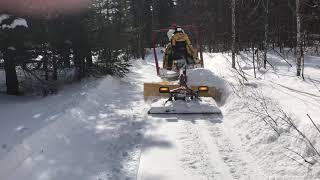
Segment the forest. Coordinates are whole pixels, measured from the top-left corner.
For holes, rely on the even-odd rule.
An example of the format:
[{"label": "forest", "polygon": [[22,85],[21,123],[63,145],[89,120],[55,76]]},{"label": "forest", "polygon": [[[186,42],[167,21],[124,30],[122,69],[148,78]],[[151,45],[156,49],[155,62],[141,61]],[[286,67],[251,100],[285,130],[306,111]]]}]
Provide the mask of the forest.
[{"label": "forest", "polygon": [[[146,49],[152,47],[152,30],[169,27],[173,23],[180,25],[197,25],[201,31],[203,48],[209,52],[232,52],[234,60],[239,51],[255,51],[255,53],[264,55],[263,61],[264,67],[271,65],[267,59],[266,53],[276,47],[281,49],[287,47],[293,50],[297,56],[297,76],[303,75],[303,53],[311,49],[314,53],[319,54],[320,28],[320,2],[316,0],[228,0],[103,0],[92,0],[88,6],[72,12],[60,10],[43,12],[35,15],[27,11],[15,11],[4,6],[0,11],[0,68],[5,69],[5,82],[0,82],[6,86],[6,93],[16,95],[33,88],[41,89],[44,95],[55,92],[57,84],[66,78],[69,71],[73,71],[75,75],[68,81],[77,81],[90,76],[97,77],[107,74],[123,77],[129,70],[130,64],[129,60],[133,58],[144,58]],[[16,22],[20,21],[26,22],[22,25],[11,27]],[[158,46],[164,46],[168,41],[164,38]],[[35,80],[38,85],[33,85]],[[232,66],[235,67],[235,59]]]}]

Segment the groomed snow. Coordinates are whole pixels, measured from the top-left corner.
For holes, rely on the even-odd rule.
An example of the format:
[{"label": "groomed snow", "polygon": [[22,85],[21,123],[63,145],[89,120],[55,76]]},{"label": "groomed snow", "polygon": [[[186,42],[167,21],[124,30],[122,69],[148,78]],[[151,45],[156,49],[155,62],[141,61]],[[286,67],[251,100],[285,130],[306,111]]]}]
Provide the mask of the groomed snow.
[{"label": "groomed snow", "polygon": [[218,76],[212,71],[208,69],[198,68],[199,69],[188,70],[187,73],[188,80],[187,84],[190,86],[204,86],[213,87],[219,91],[222,95],[220,102],[222,104],[221,102],[225,102],[225,101],[228,97],[230,93],[230,88],[227,82],[220,77]]}]

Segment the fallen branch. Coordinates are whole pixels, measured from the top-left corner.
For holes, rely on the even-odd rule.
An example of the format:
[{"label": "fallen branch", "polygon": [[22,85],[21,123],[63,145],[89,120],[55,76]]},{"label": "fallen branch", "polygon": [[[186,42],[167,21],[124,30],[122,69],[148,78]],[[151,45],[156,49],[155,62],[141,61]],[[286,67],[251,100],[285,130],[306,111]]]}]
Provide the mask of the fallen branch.
[{"label": "fallen branch", "polygon": [[297,160],[287,155],[284,155],[287,157],[292,160],[296,162],[300,165],[308,169],[308,170],[312,170],[311,169],[303,164]]},{"label": "fallen branch", "polygon": [[291,152],[297,155],[303,159],[304,161],[305,162],[311,165],[313,165],[315,164],[311,162],[307,160],[307,159],[297,152],[291,149],[285,147],[285,149],[286,149]]},{"label": "fallen branch", "polygon": [[319,133],[320,135],[320,130],[317,125],[316,125],[308,113],[307,116],[308,116],[310,120],[313,124]]},{"label": "fallen branch", "polygon": [[281,54],[277,51],[274,49],[272,50],[277,53],[290,67],[293,67],[292,64],[291,64],[285,59],[286,58],[281,55],[283,54]]}]

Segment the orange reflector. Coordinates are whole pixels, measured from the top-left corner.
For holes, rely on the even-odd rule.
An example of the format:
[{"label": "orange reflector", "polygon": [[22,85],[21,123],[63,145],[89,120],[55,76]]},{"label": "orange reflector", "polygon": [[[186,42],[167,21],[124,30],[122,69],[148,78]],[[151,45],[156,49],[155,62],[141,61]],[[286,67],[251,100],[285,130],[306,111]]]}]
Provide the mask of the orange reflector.
[{"label": "orange reflector", "polygon": [[199,88],[198,86],[198,91],[203,92],[208,92],[209,90],[208,86],[200,86]]},{"label": "orange reflector", "polygon": [[159,90],[160,93],[169,93],[170,91],[169,87],[160,87]]}]

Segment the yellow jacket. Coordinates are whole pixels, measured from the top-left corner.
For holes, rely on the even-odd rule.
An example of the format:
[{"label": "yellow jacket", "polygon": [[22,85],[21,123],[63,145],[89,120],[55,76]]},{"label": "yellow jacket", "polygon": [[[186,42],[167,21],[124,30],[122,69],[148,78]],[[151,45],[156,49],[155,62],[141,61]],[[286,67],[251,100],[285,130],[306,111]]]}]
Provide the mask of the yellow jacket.
[{"label": "yellow jacket", "polygon": [[194,48],[193,48],[190,40],[187,34],[182,32],[178,32],[173,35],[171,39],[171,43],[168,44],[165,51],[165,55],[163,61],[163,68],[167,68],[168,66],[168,60],[169,56],[172,52],[172,46],[175,46],[176,44],[176,42],[186,42],[187,50],[188,55],[194,59],[196,63],[197,61],[198,63],[197,50]]}]

